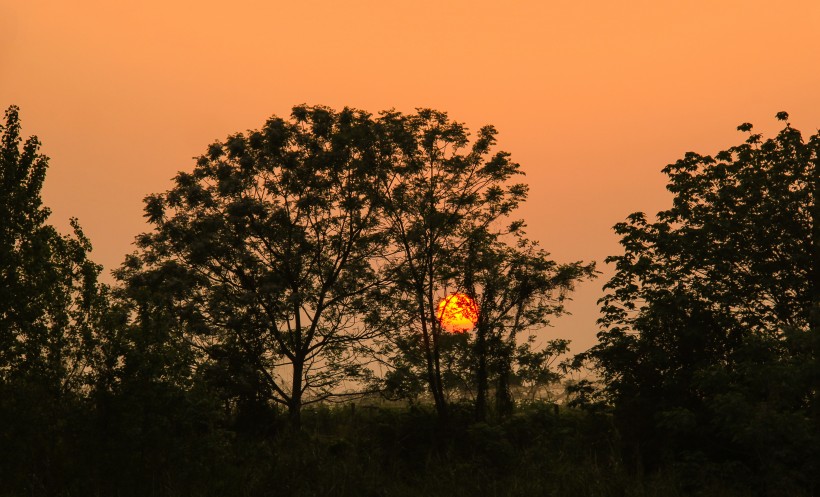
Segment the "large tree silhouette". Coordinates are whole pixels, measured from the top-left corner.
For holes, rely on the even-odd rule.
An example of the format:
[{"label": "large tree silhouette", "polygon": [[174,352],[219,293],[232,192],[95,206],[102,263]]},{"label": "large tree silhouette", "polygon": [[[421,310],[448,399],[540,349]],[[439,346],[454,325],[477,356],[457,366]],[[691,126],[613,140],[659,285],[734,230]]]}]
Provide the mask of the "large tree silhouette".
[{"label": "large tree silhouette", "polygon": [[12,106],[5,112],[6,126],[0,125],[2,133],[2,148],[0,152],[0,235],[0,360],[0,378],[10,379],[20,375],[35,375],[46,379],[62,391],[74,388],[84,372],[81,350],[89,325],[89,315],[97,290],[96,282],[100,268],[86,257],[91,247],[75,219],[71,220],[73,235],[62,236],[46,222],[51,211],[42,205],[41,192],[49,159],[39,152],[40,143],[36,137],[31,137],[20,147],[22,141],[17,107]]},{"label": "large tree silhouette", "polygon": [[503,236],[482,228],[473,232],[467,242],[465,253],[458,259],[463,288],[477,303],[477,322],[475,328],[474,354],[475,360],[476,413],[479,420],[486,416],[489,380],[496,379],[496,411],[501,414],[509,414],[513,405],[510,383],[516,361],[522,366],[521,371],[530,381],[557,377],[556,372],[550,374],[546,360],[567,350],[568,340],[552,339],[543,350],[532,350],[531,344],[535,339],[534,332],[548,327],[550,318],[564,313],[564,302],[578,281],[595,276],[595,264],[572,263],[559,264],[549,258],[549,254],[532,241],[526,239],[517,224],[514,231]]},{"label": "large tree silhouette", "polygon": [[[716,458],[748,454],[747,463],[762,471],[777,467],[806,469],[817,433],[806,414],[817,407],[818,279],[818,216],[817,211],[819,134],[804,140],[799,131],[788,125],[773,138],[763,141],[759,134],[751,134],[746,142],[709,157],[691,153],[663,170],[669,177],[668,189],[674,194],[673,207],[659,213],[653,223],[642,213],[631,214],[627,222],[615,225],[625,252],[607,260],[615,264],[616,274],[607,284],[602,304],[600,343],[588,355],[598,363],[626,440],[631,440],[648,465],[660,454],[695,449]],[[752,131],[750,123],[739,126],[740,131]]]},{"label": "large tree silhouette", "polygon": [[261,130],[232,135],[224,142],[212,144],[191,173],[179,173],[171,191],[146,197],[146,215],[156,229],[138,238],[142,251],[129,263],[140,271],[172,271],[185,281],[185,296],[179,303],[185,337],[202,353],[209,366],[232,378],[233,386],[264,402],[271,400],[287,407],[293,424],[298,427],[302,405],[338,395],[341,382],[357,373],[363,341],[373,335],[361,316],[367,294],[378,282],[370,262],[381,246],[377,214],[370,192],[380,173],[374,147],[372,118],[362,112],[348,109],[338,112],[322,107],[294,107],[290,120],[272,117]]},{"label": "large tree silhouette", "polygon": [[59,444],[65,434],[58,429],[91,379],[96,340],[94,324],[101,304],[97,277],[101,268],[87,257],[91,246],[75,219],[70,220],[74,233],[62,236],[47,221],[51,211],[42,204],[41,192],[49,159],[39,152],[40,142],[35,136],[22,141],[18,107],[12,106],[6,110],[0,146],[0,448],[1,493],[5,485],[49,487],[59,480],[63,461],[59,456]]},{"label": "large tree silhouette", "polygon": [[481,127],[471,144],[465,126],[449,119],[446,113],[421,108],[416,114],[406,115],[396,112],[384,113],[379,120],[382,153],[390,159],[390,174],[381,178],[378,193],[383,211],[383,222],[393,249],[385,266],[394,283],[392,300],[405,318],[394,337],[397,354],[390,380],[395,382],[397,372],[413,383],[416,366],[422,366],[426,383],[440,418],[447,418],[447,402],[442,374],[442,329],[437,316],[438,299],[460,286],[461,270],[454,262],[465,255],[470,234],[476,230],[493,228],[526,198],[527,186],[521,183],[509,183],[510,179],[521,173],[520,168],[505,151],[494,151],[496,130],[491,126]]}]

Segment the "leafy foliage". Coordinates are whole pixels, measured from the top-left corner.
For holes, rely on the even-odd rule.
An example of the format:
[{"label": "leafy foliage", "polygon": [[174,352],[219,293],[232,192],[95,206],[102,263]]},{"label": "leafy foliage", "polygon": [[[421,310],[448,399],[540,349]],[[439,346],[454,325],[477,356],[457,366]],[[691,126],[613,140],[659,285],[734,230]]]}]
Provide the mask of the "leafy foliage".
[{"label": "leafy foliage", "polygon": [[[560,267],[546,258],[547,254],[523,243],[517,248],[509,247],[499,240],[505,234],[515,238],[524,222],[516,221],[502,228],[498,227],[526,197],[527,185],[510,181],[523,172],[506,151],[494,151],[497,131],[491,126],[480,128],[471,144],[467,129],[441,112],[421,108],[416,114],[406,116],[396,112],[385,112],[378,121],[381,132],[381,150],[392,166],[378,185],[378,197],[382,203],[383,220],[391,246],[384,268],[393,284],[388,301],[392,307],[388,317],[393,321],[392,345],[388,352],[395,367],[386,374],[387,387],[400,394],[420,394],[419,378],[423,377],[441,419],[447,419],[447,402],[453,391],[468,389],[475,383],[470,337],[450,335],[443,330],[438,315],[439,300],[454,291],[466,289],[478,298],[477,288],[486,290],[479,302],[479,334],[500,333],[503,326],[508,326],[508,342],[515,351],[515,333],[529,327],[546,324],[546,315],[560,310],[560,302],[574,280],[591,271],[591,267]],[[505,282],[482,280],[500,270],[508,278]],[[553,292],[560,288],[561,298],[552,299]],[[479,249],[483,260],[477,260]]]},{"label": "leafy foliage", "polygon": [[[576,360],[597,363],[605,389],[586,379],[571,382],[563,406],[537,400],[539,389],[558,380],[568,364],[555,364],[568,350],[568,339],[542,340],[541,331],[560,313],[575,283],[595,276],[594,264],[554,262],[509,216],[526,197],[527,185],[512,182],[522,171],[504,152],[495,152],[495,129],[484,126],[471,143],[468,131],[441,112],[422,109],[408,116],[390,110],[375,118],[358,110],[297,106],[288,120],[272,117],[261,130],[236,134],[210,146],[190,173],[179,173],[170,191],[146,197],[145,212],[153,230],[137,238],[138,249],[114,273],[120,284],[112,289],[96,282],[101,268],[89,260],[90,243],[73,219],[73,234],[62,236],[49,224],[40,194],[48,162],[35,137],[22,141],[17,107],[7,110],[0,159],[0,495],[267,495],[272,489],[292,495],[812,495],[818,487],[820,427],[820,259],[818,134],[806,140],[788,125],[772,140],[752,133],[744,143],[711,157],[691,153],[665,169],[675,203],[651,222],[640,212],[616,226],[625,253],[608,259],[617,266],[602,303],[600,344]],[[437,314],[439,297],[464,292],[478,303],[476,333],[443,333]],[[493,382],[498,416],[486,416]],[[367,360],[387,367],[386,375],[372,375]],[[364,395],[362,385],[377,385],[380,392]],[[512,412],[514,389],[524,401]],[[410,403],[379,398],[388,392]]]},{"label": "leafy foliage", "polygon": [[90,338],[90,316],[97,292],[97,278],[100,268],[86,257],[92,247],[75,218],[71,220],[73,235],[61,236],[52,226],[45,224],[50,212],[42,203],[40,195],[49,159],[38,152],[40,144],[36,137],[28,138],[21,148],[20,125],[17,108],[12,106],[5,112],[6,124],[2,127],[2,149],[0,155],[0,215],[3,220],[0,230],[0,347],[0,379],[9,380],[20,377],[39,377],[60,391],[75,389],[82,383],[84,373],[83,350]]},{"label": "leafy foliage", "polygon": [[[549,368],[558,356],[567,352],[569,340],[550,340],[541,350],[533,350],[532,346],[536,339],[535,333],[549,326],[549,318],[564,313],[564,302],[578,281],[595,276],[595,265],[582,263],[558,264],[549,258],[549,254],[532,241],[524,238],[522,221],[511,225],[508,233],[497,233],[481,228],[470,234],[465,255],[458,264],[464,288],[477,302],[478,314],[472,366],[469,371],[474,371],[476,387],[476,409],[478,417],[483,419],[486,408],[486,398],[490,380],[495,380],[496,412],[509,415],[514,404],[510,382],[523,383],[532,398],[539,389],[560,380],[558,372]],[[505,238],[513,239],[514,243],[505,242]]]},{"label": "leafy foliage", "polygon": [[[163,273],[159,278],[174,285],[166,290],[179,298],[179,307],[172,311],[186,339],[207,357],[209,370],[236,383],[225,386],[244,397],[261,402],[272,400],[287,407],[297,425],[302,403],[328,399],[343,380],[359,370],[361,345],[374,334],[363,318],[364,301],[378,282],[370,261],[381,245],[376,208],[369,192],[381,175],[373,145],[372,121],[366,113],[348,109],[336,113],[325,107],[294,107],[290,122],[273,116],[262,130],[230,136],[225,142],[212,144],[207,153],[199,158],[194,172],[178,174],[175,187],[164,194],[147,196],[145,212],[156,231],[139,237],[141,252],[128,263],[140,277]],[[132,286],[140,283],[124,269],[123,274]]]},{"label": "leafy foliage", "polygon": [[[746,142],[709,157],[691,153],[663,170],[669,177],[668,189],[675,195],[672,208],[659,213],[654,223],[639,212],[615,226],[625,253],[607,259],[615,264],[616,274],[607,284],[602,304],[600,343],[588,353],[600,367],[624,435],[648,466],[660,456],[694,452],[719,460],[739,458],[756,472],[790,481],[815,471],[817,431],[816,401],[818,328],[812,317],[818,305],[817,169],[820,134],[803,141],[801,133],[787,124],[774,138],[763,141],[759,134],[750,134]],[[744,123],[739,129],[750,133],[752,126]],[[777,119],[788,119],[784,112]]]},{"label": "leafy foliage", "polygon": [[22,141],[18,107],[12,106],[6,110],[0,147],[0,304],[0,448],[0,467],[11,469],[8,478],[9,483],[49,485],[49,481],[29,481],[29,474],[51,474],[55,481],[63,470],[54,460],[61,461],[60,441],[66,436],[59,427],[93,381],[95,352],[98,341],[96,325],[103,303],[97,278],[100,268],[86,256],[92,247],[75,219],[71,220],[73,234],[62,236],[46,222],[51,212],[42,204],[41,193],[49,158],[39,153],[40,142],[35,136]]}]

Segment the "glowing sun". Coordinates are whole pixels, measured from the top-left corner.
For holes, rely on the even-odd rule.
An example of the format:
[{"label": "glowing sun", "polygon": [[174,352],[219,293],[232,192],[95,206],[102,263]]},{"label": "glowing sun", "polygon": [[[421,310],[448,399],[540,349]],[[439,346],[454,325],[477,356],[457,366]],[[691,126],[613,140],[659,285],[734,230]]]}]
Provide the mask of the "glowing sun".
[{"label": "glowing sun", "polygon": [[456,333],[461,333],[466,332],[475,326],[478,318],[478,310],[477,305],[473,299],[464,293],[455,293],[447,296],[440,301],[438,306],[437,317],[443,329],[449,332]]}]

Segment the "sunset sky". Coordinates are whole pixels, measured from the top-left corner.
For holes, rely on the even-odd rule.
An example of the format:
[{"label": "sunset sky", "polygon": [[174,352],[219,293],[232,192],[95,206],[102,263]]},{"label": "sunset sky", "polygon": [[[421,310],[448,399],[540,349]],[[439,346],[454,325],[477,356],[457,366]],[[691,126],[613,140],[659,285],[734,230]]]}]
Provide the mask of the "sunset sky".
[{"label": "sunset sky", "polygon": [[690,150],[711,154],[745,139],[735,126],[747,121],[766,134],[778,129],[775,112],[789,111],[791,124],[808,135],[820,128],[820,3],[816,1],[601,1],[394,1],[384,0],[222,1],[0,0],[0,106],[20,105],[24,134],[39,136],[51,161],[44,191],[45,202],[53,211],[51,222],[66,233],[70,216],[77,216],[94,246],[93,259],[110,271],[132,250],[133,237],[145,229],[142,197],[167,190],[176,171],[193,169],[193,159],[211,143],[234,132],[260,127],[270,115],[288,116],[291,106],[302,103],[358,107],[375,113],[392,107],[409,113],[419,106],[441,109],[474,130],[491,123],[499,130],[499,143],[525,170],[531,198],[521,212],[530,234],[560,262],[596,260],[603,273],[598,281],[583,284],[568,307],[573,316],[559,318],[543,337],[570,338],[576,353],[594,344],[601,287],[611,273],[602,260],[620,249],[611,227],[637,209],[653,214],[669,205],[662,168]]}]

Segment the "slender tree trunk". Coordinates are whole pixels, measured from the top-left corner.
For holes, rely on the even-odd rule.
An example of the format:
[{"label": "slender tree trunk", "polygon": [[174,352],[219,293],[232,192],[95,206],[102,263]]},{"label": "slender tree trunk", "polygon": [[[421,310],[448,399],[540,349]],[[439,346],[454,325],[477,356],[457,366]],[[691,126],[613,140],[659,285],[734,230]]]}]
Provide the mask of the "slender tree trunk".
[{"label": "slender tree trunk", "polygon": [[[477,358],[476,377],[476,387],[475,416],[478,421],[486,420],[487,408],[488,376],[487,365],[487,337],[489,330],[488,315],[489,309],[483,308],[477,308],[476,335],[476,344],[475,349]],[[464,286],[469,296],[477,306],[478,298],[476,293],[474,277],[476,263],[478,258],[475,238],[471,236],[468,243],[466,266],[464,272]],[[494,300],[494,288],[485,281],[483,302],[486,304]]]},{"label": "slender tree trunk", "polygon": [[[433,318],[430,324],[430,328],[432,340],[433,372],[434,395],[438,417],[442,424],[446,424],[448,416],[446,401],[444,395],[440,364],[440,352],[438,339],[440,331],[438,327],[436,308],[434,298],[434,284],[435,280],[434,255],[435,246],[432,229],[428,223],[426,255],[427,283],[427,297],[430,313]],[[431,158],[430,162],[429,177],[430,183],[429,202],[430,214],[435,213],[435,196],[436,186],[434,170],[435,161]],[[422,312],[422,317],[426,316]]]},{"label": "slender tree trunk", "polygon": [[302,399],[303,383],[304,359],[298,356],[293,362],[293,371],[292,392],[290,400],[288,404],[288,414],[291,427],[295,430],[301,430],[301,417]]},{"label": "slender tree trunk", "polygon": [[522,295],[518,303],[513,325],[508,338],[508,343],[507,350],[502,350],[502,357],[498,383],[496,394],[496,405],[500,415],[505,416],[512,413],[514,406],[514,402],[509,385],[509,380],[512,373],[512,362],[515,351],[516,337],[525,303],[526,297]]},{"label": "slender tree trunk", "polygon": [[305,358],[306,352],[303,352],[303,344],[301,316],[301,302],[297,300],[294,304],[294,319],[295,323],[294,350],[295,352],[292,365],[293,373],[291,398],[288,407],[291,427],[295,430],[301,430],[301,416],[303,385],[303,381]]},{"label": "slender tree trunk", "polygon": [[430,331],[432,350],[432,371],[433,373],[431,385],[433,392],[437,413],[439,420],[443,423],[447,423],[448,413],[447,404],[444,394],[443,383],[441,375],[439,339],[440,330],[433,292],[434,284],[434,272],[432,255],[428,255],[427,260],[427,293],[422,299],[422,316],[423,324],[426,322],[423,301],[426,298],[430,314],[433,318],[430,322]]},{"label": "slender tree trunk", "polygon": [[434,342],[431,339],[431,334],[427,323],[424,303],[423,298],[418,300],[419,316],[421,320],[422,334],[427,374],[428,385],[430,392],[433,397],[436,411],[440,419],[446,418],[446,407],[440,387],[440,382],[437,381],[437,376],[435,372],[435,361],[433,355]]},{"label": "slender tree trunk", "polygon": [[475,406],[475,416],[478,421],[482,421],[486,418],[487,404],[488,379],[487,364],[487,349],[486,344],[487,326],[483,319],[478,325],[476,329],[477,333],[476,342],[476,351],[478,358],[477,373],[476,371],[477,390]]},{"label": "slender tree trunk", "polygon": [[442,421],[446,421],[448,416],[446,400],[444,394],[443,382],[441,377],[440,356],[439,344],[438,342],[439,334],[434,323],[432,327],[433,331],[432,337],[433,339],[433,352],[434,364],[435,382],[439,398],[437,404],[437,410],[439,417]]},{"label": "slender tree trunk", "polygon": [[511,367],[510,360],[506,357],[502,360],[502,364],[499,373],[496,392],[496,408],[500,416],[507,416],[512,413],[514,404],[509,385],[509,380],[511,372]]}]

